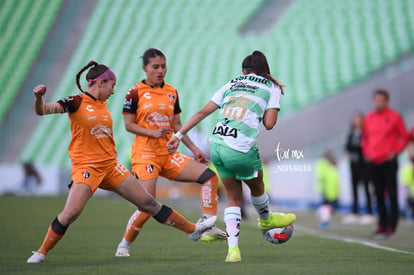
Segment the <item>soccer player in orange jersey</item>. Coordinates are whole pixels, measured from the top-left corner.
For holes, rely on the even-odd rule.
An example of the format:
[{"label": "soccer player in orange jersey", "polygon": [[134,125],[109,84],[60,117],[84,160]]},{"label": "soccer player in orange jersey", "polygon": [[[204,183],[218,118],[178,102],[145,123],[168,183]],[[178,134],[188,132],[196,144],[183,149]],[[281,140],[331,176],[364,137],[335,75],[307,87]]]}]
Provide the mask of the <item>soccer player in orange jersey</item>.
[{"label": "soccer player in orange jersey", "polygon": [[[139,180],[132,176],[128,170],[117,161],[112,128],[112,118],[107,108],[106,100],[113,94],[116,81],[115,74],[106,66],[92,61],[80,70],[76,77],[77,85],[82,93],[77,95],[68,97],[55,103],[44,103],[42,98],[46,92],[46,85],[37,85],[34,90],[35,100],[34,104],[35,112],[39,115],[62,113],[68,113],[71,127],[72,138],[69,148],[69,153],[72,163],[72,183],[64,209],[53,221],[41,246],[26,262],[31,263],[38,263],[43,262],[47,254],[64,235],[69,225],[80,215],[88,200],[98,188],[114,191],[156,219],[158,222],[175,227],[187,233],[191,239],[196,240],[200,238],[201,234],[215,224],[215,217],[194,224],[189,222],[172,209],[156,201],[146,190]],[[89,68],[86,78],[89,84],[87,90],[83,91],[79,81],[81,74]]]},{"label": "soccer player in orange jersey", "polygon": [[[201,162],[206,162],[205,156],[200,150],[187,136],[182,139],[184,144],[194,153],[194,159],[179,153],[169,154],[166,146],[173,133],[178,131],[181,127],[179,98],[176,89],[164,81],[167,70],[165,55],[160,49],[150,48],[142,55],[143,63],[142,67],[146,74],[146,79],[139,82],[127,93],[123,110],[125,126],[127,131],[136,135],[132,148],[132,171],[143,183],[148,192],[155,197],[156,191],[156,183],[159,176],[178,181],[196,182],[202,185],[200,193],[204,219],[216,215],[217,211],[217,198],[218,178],[216,174]],[[130,245],[135,240],[144,224],[151,215],[141,210],[136,210],[129,220],[124,236],[117,249],[116,256],[129,256]],[[217,240],[226,240],[226,233],[214,226],[213,228],[205,232],[201,238],[205,243]]]}]

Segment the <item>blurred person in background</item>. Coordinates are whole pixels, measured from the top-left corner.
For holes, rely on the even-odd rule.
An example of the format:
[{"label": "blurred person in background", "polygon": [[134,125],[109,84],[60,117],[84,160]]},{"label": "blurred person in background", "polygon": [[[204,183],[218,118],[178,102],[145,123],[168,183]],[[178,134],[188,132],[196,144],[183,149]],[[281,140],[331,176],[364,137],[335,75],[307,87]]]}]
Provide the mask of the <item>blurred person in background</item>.
[{"label": "blurred person in background", "polygon": [[372,207],[367,164],[363,156],[361,144],[364,114],[360,112],[356,112],[353,117],[351,127],[346,144],[346,150],[348,153],[350,161],[351,177],[353,199],[352,214],[345,216],[343,220],[343,224],[355,223],[358,222],[359,207],[359,200],[358,191],[360,184],[364,188],[366,205],[366,209],[367,215],[363,215],[359,220],[360,224],[370,224],[374,222],[373,212]]},{"label": "blurred person in background", "polygon": [[338,170],[336,164],[336,160],[334,156],[330,150],[326,150],[324,154],[322,159],[319,160],[316,166],[316,187],[317,191],[321,194],[322,198],[322,205],[330,205],[333,211],[338,208],[339,193],[339,175]]},{"label": "blurred person in background", "polygon": [[24,177],[22,185],[21,193],[24,195],[31,195],[35,193],[36,189],[36,188],[42,184],[42,179],[39,172],[31,162],[25,162],[22,164],[24,172]]},{"label": "blurred person in background", "polygon": [[412,128],[408,135],[407,144],[407,149],[408,155],[410,162],[403,167],[401,174],[401,180],[403,185],[407,187],[406,205],[405,214],[407,223],[412,223],[414,216],[414,128]]},{"label": "blurred person in background", "polygon": [[326,229],[330,226],[331,217],[334,212],[338,208],[339,190],[339,175],[338,170],[336,166],[336,160],[330,150],[326,150],[324,154],[322,159],[319,160],[316,166],[316,187],[317,191],[321,194],[322,198],[322,202],[320,206],[316,212],[316,216],[319,222],[319,227],[322,229]]},{"label": "blurred person in background", "polygon": [[[389,106],[389,93],[384,90],[376,90],[373,97],[374,110],[367,114],[364,120],[362,139],[362,147],[364,158],[368,161],[370,177],[374,183],[378,212],[378,226],[372,237],[374,239],[383,239],[392,236],[395,232],[397,227],[399,215],[397,184],[397,172],[398,166],[397,159],[398,155],[405,147],[407,136],[405,125],[399,113],[393,110]],[[387,196],[390,202],[385,204]]]}]

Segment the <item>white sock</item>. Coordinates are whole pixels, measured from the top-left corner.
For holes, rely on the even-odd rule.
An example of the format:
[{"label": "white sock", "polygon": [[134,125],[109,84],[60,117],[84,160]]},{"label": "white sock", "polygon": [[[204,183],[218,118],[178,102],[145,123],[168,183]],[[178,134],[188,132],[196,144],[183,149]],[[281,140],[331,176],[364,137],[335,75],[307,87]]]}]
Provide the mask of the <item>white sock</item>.
[{"label": "white sock", "polygon": [[224,220],[226,227],[227,239],[228,247],[237,246],[238,246],[238,238],[240,230],[241,214],[241,208],[239,207],[226,207],[224,213]]},{"label": "white sock", "polygon": [[126,241],[125,238],[122,238],[121,242],[119,243],[118,247],[130,247],[130,242]]},{"label": "white sock", "polygon": [[251,202],[252,204],[255,208],[258,213],[260,219],[265,220],[269,218],[269,199],[267,194],[265,193],[261,194],[263,195],[257,197],[251,196]]}]

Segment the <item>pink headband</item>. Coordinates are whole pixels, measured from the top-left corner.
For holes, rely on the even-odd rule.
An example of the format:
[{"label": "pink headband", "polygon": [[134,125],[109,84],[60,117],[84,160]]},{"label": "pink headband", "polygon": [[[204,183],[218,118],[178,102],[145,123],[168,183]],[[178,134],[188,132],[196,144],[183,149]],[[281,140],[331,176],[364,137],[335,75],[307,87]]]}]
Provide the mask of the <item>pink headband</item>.
[{"label": "pink headband", "polygon": [[100,80],[104,80],[115,79],[116,77],[114,72],[110,69],[107,70],[94,79],[92,79],[88,80],[89,84],[90,84],[94,81]]}]

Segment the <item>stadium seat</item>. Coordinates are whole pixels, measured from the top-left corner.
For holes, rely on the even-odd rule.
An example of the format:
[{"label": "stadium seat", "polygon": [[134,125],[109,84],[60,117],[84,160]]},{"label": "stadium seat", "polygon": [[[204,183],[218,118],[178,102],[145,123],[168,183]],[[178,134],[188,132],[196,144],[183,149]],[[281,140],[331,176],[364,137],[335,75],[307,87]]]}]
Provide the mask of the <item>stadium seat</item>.
[{"label": "stadium seat", "polygon": [[0,123],[15,98],[33,62],[38,54],[43,43],[52,25],[61,4],[62,0],[49,1],[47,0],[27,1],[3,0],[0,9],[0,29],[2,29],[0,36],[2,43],[0,47],[0,62],[2,65],[2,73],[0,76],[0,85],[4,87],[0,95]]},{"label": "stadium seat", "polygon": [[[183,113],[182,118],[183,122],[205,104],[216,90],[233,76],[239,74],[242,58],[255,49],[262,50],[268,57],[272,72],[286,87],[286,95],[282,97],[282,115],[321,100],[367,78],[386,64],[398,59],[403,54],[414,49],[414,0],[363,0],[359,1],[347,0],[296,0],[287,8],[276,23],[264,34],[242,36],[239,31],[266,1],[239,0],[236,6],[233,2],[217,0],[135,1],[121,0],[117,1],[99,0],[82,37],[54,95],[55,100],[77,92],[74,80],[75,73],[91,59],[107,64],[117,73],[118,79],[115,96],[111,98],[108,105],[113,116],[115,137],[120,161],[126,161],[133,136],[125,131],[121,112],[124,96],[128,89],[145,76],[140,68],[140,57],[145,49],[151,47],[161,48],[166,53],[168,69],[166,80],[177,88]],[[21,159],[35,159],[40,163],[53,163],[70,168],[70,162],[67,156],[67,146],[70,139],[67,118],[62,115],[43,119],[20,155]],[[8,14],[2,10],[10,10],[15,1],[8,1],[2,5],[1,14]],[[209,118],[201,128],[205,130],[212,126],[213,119]],[[46,130],[51,132],[46,142],[42,135]],[[23,6],[19,12],[21,18],[27,11]]]}]

